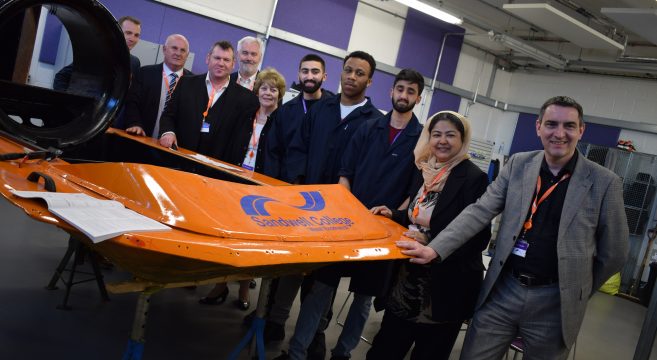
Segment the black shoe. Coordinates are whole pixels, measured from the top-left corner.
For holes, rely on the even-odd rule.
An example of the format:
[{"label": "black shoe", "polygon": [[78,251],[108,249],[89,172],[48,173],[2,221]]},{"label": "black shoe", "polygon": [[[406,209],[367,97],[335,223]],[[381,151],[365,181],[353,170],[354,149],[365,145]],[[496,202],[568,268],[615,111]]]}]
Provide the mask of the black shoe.
[{"label": "black shoe", "polygon": [[316,333],[307,351],[307,360],[325,360],[326,353],[326,349],[325,334],[322,332]]},{"label": "black shoe", "polygon": [[334,355],[332,356],[331,356],[330,360],[350,360],[350,357],[348,356],[338,356]]},{"label": "black shoe", "polygon": [[285,336],[285,332],[284,325],[269,321],[267,321],[265,327],[263,336],[265,345],[272,342],[276,342],[284,340]]},{"label": "black shoe", "polygon": [[250,307],[250,303],[248,300],[244,300],[236,299],[233,304],[239,309],[245,311]]},{"label": "black shoe", "polygon": [[286,360],[290,359],[289,355],[285,351],[281,351],[281,355],[278,355],[280,356],[274,358],[273,360]]},{"label": "black shoe", "polygon": [[200,304],[209,305],[218,305],[223,304],[226,300],[229,290],[227,286],[224,291],[220,294],[218,296],[212,297],[202,297],[199,301]]},{"label": "black shoe", "polygon": [[257,286],[256,280],[255,279],[251,279],[249,283],[249,288],[251,289],[255,289]]}]

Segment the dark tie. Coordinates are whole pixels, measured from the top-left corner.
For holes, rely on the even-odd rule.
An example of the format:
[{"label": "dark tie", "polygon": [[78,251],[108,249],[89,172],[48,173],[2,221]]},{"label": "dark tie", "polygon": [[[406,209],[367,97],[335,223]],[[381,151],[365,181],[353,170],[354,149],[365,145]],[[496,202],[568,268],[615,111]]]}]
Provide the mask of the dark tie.
[{"label": "dark tie", "polygon": [[172,96],[176,83],[178,79],[178,75],[175,73],[171,73],[170,76],[171,78],[168,91],[166,95],[164,107],[165,109]]}]

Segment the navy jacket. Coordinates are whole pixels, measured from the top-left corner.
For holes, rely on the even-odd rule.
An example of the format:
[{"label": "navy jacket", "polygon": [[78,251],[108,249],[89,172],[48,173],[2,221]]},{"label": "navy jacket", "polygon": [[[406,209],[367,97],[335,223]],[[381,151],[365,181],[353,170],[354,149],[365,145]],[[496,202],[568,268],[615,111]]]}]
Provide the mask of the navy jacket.
[{"label": "navy jacket", "polygon": [[342,165],[339,175],[349,179],[352,193],[368,208],[380,205],[385,205],[392,209],[398,208],[407,196],[407,190],[411,184],[415,166],[413,150],[423,128],[414,114],[407,125],[391,145],[389,141],[391,112],[377,119],[371,119],[354,134],[342,158]]},{"label": "navy jacket", "polygon": [[[285,165],[290,145],[296,131],[300,128],[306,112],[302,101],[303,92],[296,97],[283,105],[277,109],[277,116],[273,118],[272,124],[267,136],[267,161],[264,165],[264,174],[278,179],[284,181],[291,182],[294,180],[288,176],[287,169]],[[319,101],[336,95],[326,90],[322,90],[322,95]]]},{"label": "navy jacket", "polygon": [[334,97],[325,99],[318,102],[309,110],[295,135],[289,148],[287,167],[289,177],[294,180],[299,180],[307,184],[333,184],[338,182],[342,156],[352,136],[360,126],[370,119],[377,118],[382,115],[372,104],[368,97],[366,104],[352,111],[346,118],[341,121],[340,112],[340,93]]}]

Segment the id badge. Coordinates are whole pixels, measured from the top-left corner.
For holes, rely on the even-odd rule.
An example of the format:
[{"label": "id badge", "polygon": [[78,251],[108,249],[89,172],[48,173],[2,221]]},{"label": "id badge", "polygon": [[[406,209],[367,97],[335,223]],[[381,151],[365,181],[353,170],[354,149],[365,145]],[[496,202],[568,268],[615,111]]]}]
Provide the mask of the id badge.
[{"label": "id badge", "polygon": [[527,248],[528,250],[529,245],[525,240],[521,239],[517,240],[514,247],[513,248],[512,253],[523,258],[526,256]]},{"label": "id badge", "polygon": [[248,170],[253,171],[254,169],[255,168],[246,164],[242,164],[242,167]]},{"label": "id badge", "polygon": [[209,133],[210,129],[210,123],[209,123],[204,120],[202,124],[202,127],[201,132],[204,133]]}]

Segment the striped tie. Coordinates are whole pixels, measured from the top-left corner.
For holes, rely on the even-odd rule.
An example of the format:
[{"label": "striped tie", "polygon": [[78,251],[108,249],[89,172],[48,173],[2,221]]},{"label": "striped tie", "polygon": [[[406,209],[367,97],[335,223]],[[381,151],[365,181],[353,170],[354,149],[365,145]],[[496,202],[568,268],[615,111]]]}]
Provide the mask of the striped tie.
[{"label": "striped tie", "polygon": [[171,78],[168,91],[166,95],[164,107],[165,109],[172,96],[176,83],[178,79],[178,76],[175,72],[170,74]]}]

